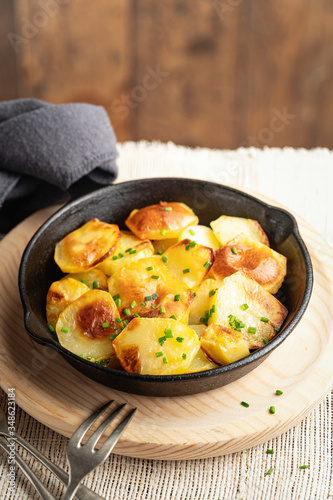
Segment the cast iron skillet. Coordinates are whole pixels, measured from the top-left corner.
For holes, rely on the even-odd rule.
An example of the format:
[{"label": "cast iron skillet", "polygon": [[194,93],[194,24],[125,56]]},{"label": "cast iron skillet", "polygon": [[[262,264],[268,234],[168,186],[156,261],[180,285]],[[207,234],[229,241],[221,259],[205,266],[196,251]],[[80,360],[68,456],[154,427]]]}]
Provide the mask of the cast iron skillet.
[{"label": "cast iron skillet", "polygon": [[[204,392],[227,384],[243,376],[258,366],[292,331],[300,320],[306,309],[311,295],[313,279],[311,260],[306,247],[299,233],[296,221],[293,216],[286,211],[269,205],[245,193],[229,187],[205,181],[176,178],[152,178],[121,183],[104,188],[87,195],[63,207],[44,223],[31,239],[23,255],[19,272],[19,288],[24,311],[25,326],[32,340],[56,350],[75,368],[95,381],[122,391],[152,396],[178,396]],[[284,283],[277,296],[287,308],[289,312],[281,332],[267,345],[244,358],[229,365],[207,371],[190,374],[159,376],[132,374],[102,367],[85,360],[63,348],[48,330],[45,314],[46,294],[51,283],[63,276],[53,260],[55,244],[67,234],[94,217],[107,222],[118,224],[120,228],[125,228],[124,222],[131,210],[161,201],[182,201],[193,209],[198,216],[201,224],[209,226],[210,222],[223,214],[257,219],[267,234],[272,247],[288,258],[288,272]]]}]

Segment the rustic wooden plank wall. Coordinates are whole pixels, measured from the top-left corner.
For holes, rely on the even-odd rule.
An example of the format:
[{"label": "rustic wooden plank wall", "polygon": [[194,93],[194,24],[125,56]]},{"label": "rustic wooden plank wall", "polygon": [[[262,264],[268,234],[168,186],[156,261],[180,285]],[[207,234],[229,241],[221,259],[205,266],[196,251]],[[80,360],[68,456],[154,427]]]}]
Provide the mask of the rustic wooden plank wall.
[{"label": "rustic wooden plank wall", "polygon": [[[85,101],[104,105],[109,112],[119,140],[157,139],[196,146],[234,148],[240,145],[309,147],[320,146],[333,147],[332,123],[333,119],[333,7],[331,0],[287,1],[259,0],[252,2],[241,0],[170,0],[164,3],[153,0],[99,0],[93,4],[87,0],[2,0],[0,6],[0,60],[2,64],[0,99],[33,96],[53,102]],[[7,39],[10,32],[24,37],[20,42]]]}]

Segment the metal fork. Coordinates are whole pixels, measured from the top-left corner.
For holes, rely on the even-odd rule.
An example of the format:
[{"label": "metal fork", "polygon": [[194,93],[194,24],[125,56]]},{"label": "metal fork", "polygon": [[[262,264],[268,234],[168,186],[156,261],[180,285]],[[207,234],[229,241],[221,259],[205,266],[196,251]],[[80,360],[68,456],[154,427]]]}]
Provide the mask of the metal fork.
[{"label": "metal fork", "polygon": [[[67,486],[69,479],[68,474],[52,462],[39,451],[21,437],[19,435],[15,435],[15,441],[38,460],[58,478],[61,482]],[[11,439],[12,437],[8,431],[8,425],[6,415],[0,407],[0,445],[8,454],[7,442],[1,436]],[[76,494],[76,498],[79,500],[104,500],[101,496],[95,493],[85,486],[81,484]],[[23,467],[28,469],[28,474],[33,473],[27,466],[25,462],[23,462]],[[16,453],[16,458],[20,461],[23,459]],[[27,476],[29,480],[31,479]]]},{"label": "metal fork", "polygon": [[106,460],[112,451],[135,412],[137,408],[133,409],[117,426],[99,450],[95,450],[96,445],[106,429],[126,404],[120,406],[103,421],[83,446],[81,442],[86,433],[106,408],[113,404],[113,400],[104,405],[84,421],[74,433],[68,443],[66,452],[69,465],[69,483],[63,500],[72,500],[77,490],[82,479],[90,472]]}]

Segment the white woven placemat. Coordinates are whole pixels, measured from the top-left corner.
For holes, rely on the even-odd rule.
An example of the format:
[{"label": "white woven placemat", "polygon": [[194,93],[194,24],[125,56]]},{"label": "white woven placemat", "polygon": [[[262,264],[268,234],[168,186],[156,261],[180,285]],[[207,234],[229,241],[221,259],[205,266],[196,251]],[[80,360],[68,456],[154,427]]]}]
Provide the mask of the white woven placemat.
[{"label": "white woven placemat", "polygon": [[[279,437],[249,450],[221,457],[191,461],[157,461],[129,458],[112,455],[109,460],[86,478],[85,484],[105,498],[115,500],[255,500],[259,499],[290,500],[326,500],[333,497],[332,471],[333,457],[333,435],[332,431],[333,397],[332,392],[313,412],[298,425]],[[333,153],[323,149],[310,151],[289,149],[241,150],[230,152],[178,147],[173,144],[128,143],[120,146],[120,180],[135,178],[163,176],[177,176],[194,177],[236,185],[243,189],[251,189],[277,200],[309,221],[332,245],[333,239],[333,199],[330,189],[333,184]],[[66,469],[65,450],[67,439],[49,429],[17,407],[16,422],[17,432],[57,464]],[[38,495],[18,470],[16,476],[16,489],[14,495],[8,491],[8,466],[6,456],[0,452],[0,500],[39,499]],[[35,472],[41,477],[55,497],[60,500],[63,488],[46,469],[22,452]],[[7,397],[1,391],[0,404],[3,409],[7,409]],[[266,455],[267,448],[274,450],[274,455]],[[299,465],[309,465],[310,469],[300,470]],[[265,475],[269,468],[274,468],[270,476]]]}]

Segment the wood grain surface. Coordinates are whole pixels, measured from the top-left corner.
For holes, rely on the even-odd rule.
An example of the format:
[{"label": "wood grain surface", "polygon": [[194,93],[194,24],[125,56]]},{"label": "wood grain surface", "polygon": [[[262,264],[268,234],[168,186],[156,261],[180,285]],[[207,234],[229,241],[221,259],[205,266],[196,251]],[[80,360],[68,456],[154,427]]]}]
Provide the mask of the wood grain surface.
[{"label": "wood grain surface", "polygon": [[[333,342],[332,329],[333,319],[332,308],[333,258],[332,251],[321,237],[306,223],[297,217],[303,237],[310,251],[314,268],[314,288],[310,304],[299,325],[283,344],[279,347],[255,370],[241,379],[229,385],[207,393],[178,398],[151,398],[123,393],[97,384],[76,371],[55,352],[32,342],[24,329],[22,309],[17,288],[18,267],[23,249],[34,232],[53,210],[49,209],[37,213],[16,227],[0,244],[0,386],[6,391],[11,387],[16,387],[16,403],[35,418],[65,436],[70,436],[78,425],[100,404],[110,399],[138,407],[137,413],[115,449],[115,453],[135,457],[159,459],[192,459],[216,456],[250,448],[284,432],[305,417],[311,410],[329,392],[333,379]],[[276,406],[276,412],[273,416],[268,412],[271,405]],[[276,388],[285,392],[282,396],[275,396]],[[241,401],[247,401],[250,405],[248,409],[240,405]]]}]

